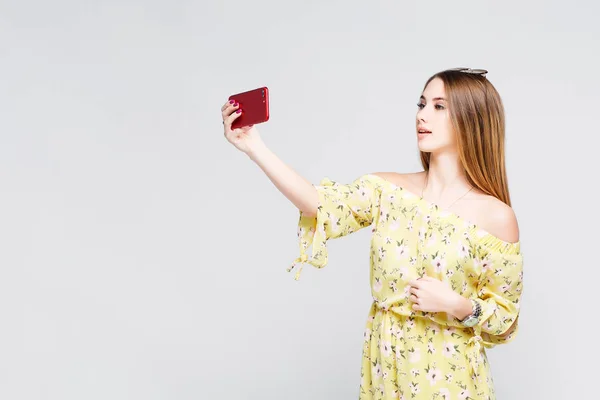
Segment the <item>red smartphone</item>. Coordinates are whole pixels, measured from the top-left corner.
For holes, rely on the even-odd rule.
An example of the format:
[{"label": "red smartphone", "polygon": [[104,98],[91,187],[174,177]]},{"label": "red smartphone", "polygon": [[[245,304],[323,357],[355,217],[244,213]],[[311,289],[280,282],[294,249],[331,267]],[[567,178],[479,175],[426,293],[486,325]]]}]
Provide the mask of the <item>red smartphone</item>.
[{"label": "red smartphone", "polygon": [[235,129],[265,122],[269,120],[269,92],[267,87],[263,87],[232,95],[228,99],[233,100],[239,103],[239,107],[242,111],[241,116],[236,119],[232,124],[232,129]]}]

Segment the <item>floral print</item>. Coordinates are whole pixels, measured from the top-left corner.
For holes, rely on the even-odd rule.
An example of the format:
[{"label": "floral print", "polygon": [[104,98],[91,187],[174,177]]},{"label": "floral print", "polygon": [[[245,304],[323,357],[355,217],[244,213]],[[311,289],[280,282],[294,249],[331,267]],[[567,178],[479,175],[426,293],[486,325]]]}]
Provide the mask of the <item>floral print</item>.
[{"label": "floral print", "polygon": [[[300,255],[289,270],[296,268],[296,280],[300,277],[302,265],[308,263],[318,268],[324,267],[328,260],[327,241],[345,236],[372,225],[370,257],[371,271],[370,275],[373,300],[365,328],[359,400],[390,399],[458,399],[485,400],[495,399],[494,388],[485,349],[511,341],[516,336],[523,281],[521,244],[505,242],[452,212],[442,210],[436,205],[376,175],[368,174],[360,177],[349,184],[341,184],[324,178],[317,187],[319,204],[315,218],[300,214],[298,229]],[[466,328],[454,317],[445,313],[430,313],[412,310],[409,298],[408,281],[425,275],[448,282],[454,291],[479,303],[482,310],[479,324],[472,328]]]}]

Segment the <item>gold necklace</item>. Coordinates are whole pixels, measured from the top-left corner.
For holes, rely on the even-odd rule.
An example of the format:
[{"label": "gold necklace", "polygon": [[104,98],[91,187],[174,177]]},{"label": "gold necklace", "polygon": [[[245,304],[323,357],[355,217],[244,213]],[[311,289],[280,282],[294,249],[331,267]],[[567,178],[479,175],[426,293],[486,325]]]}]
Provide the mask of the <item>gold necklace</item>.
[{"label": "gold necklace", "polygon": [[[458,201],[467,195],[473,188],[473,186],[471,186],[469,190],[452,202],[449,206],[445,207],[446,211],[447,210]],[[424,187],[422,189],[421,193],[421,197],[423,200],[424,191],[428,183],[428,178],[429,174],[427,172],[426,174],[426,178]],[[446,189],[445,187],[443,192],[442,190],[442,196],[445,189]],[[437,205],[437,203],[433,203],[433,204]],[[440,198],[442,197],[441,195]]]}]

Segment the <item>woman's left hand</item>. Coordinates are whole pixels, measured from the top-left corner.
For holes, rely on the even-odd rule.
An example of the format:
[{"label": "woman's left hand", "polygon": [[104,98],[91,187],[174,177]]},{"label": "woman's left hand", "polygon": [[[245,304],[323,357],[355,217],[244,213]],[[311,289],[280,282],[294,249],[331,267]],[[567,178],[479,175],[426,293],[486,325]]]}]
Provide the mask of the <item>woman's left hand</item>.
[{"label": "woman's left hand", "polygon": [[410,290],[409,300],[413,303],[413,310],[428,312],[445,312],[449,313],[455,308],[457,303],[464,298],[457,293],[453,291],[449,284],[428,276],[423,277],[409,282]]}]

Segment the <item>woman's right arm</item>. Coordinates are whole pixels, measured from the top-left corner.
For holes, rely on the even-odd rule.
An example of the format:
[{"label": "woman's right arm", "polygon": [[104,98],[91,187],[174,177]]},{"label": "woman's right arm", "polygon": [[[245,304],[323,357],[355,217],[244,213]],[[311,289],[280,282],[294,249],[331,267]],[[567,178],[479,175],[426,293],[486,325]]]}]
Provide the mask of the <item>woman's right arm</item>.
[{"label": "woman's right arm", "polygon": [[312,217],[316,215],[318,203],[318,196],[316,188],[307,180],[296,172],[275,155],[263,142],[256,127],[252,126],[231,130],[232,122],[239,117],[243,111],[239,109],[239,104],[228,102],[221,109],[223,120],[225,138],[238,149],[248,155],[264,172],[281,193],[286,197],[307,217]]}]

